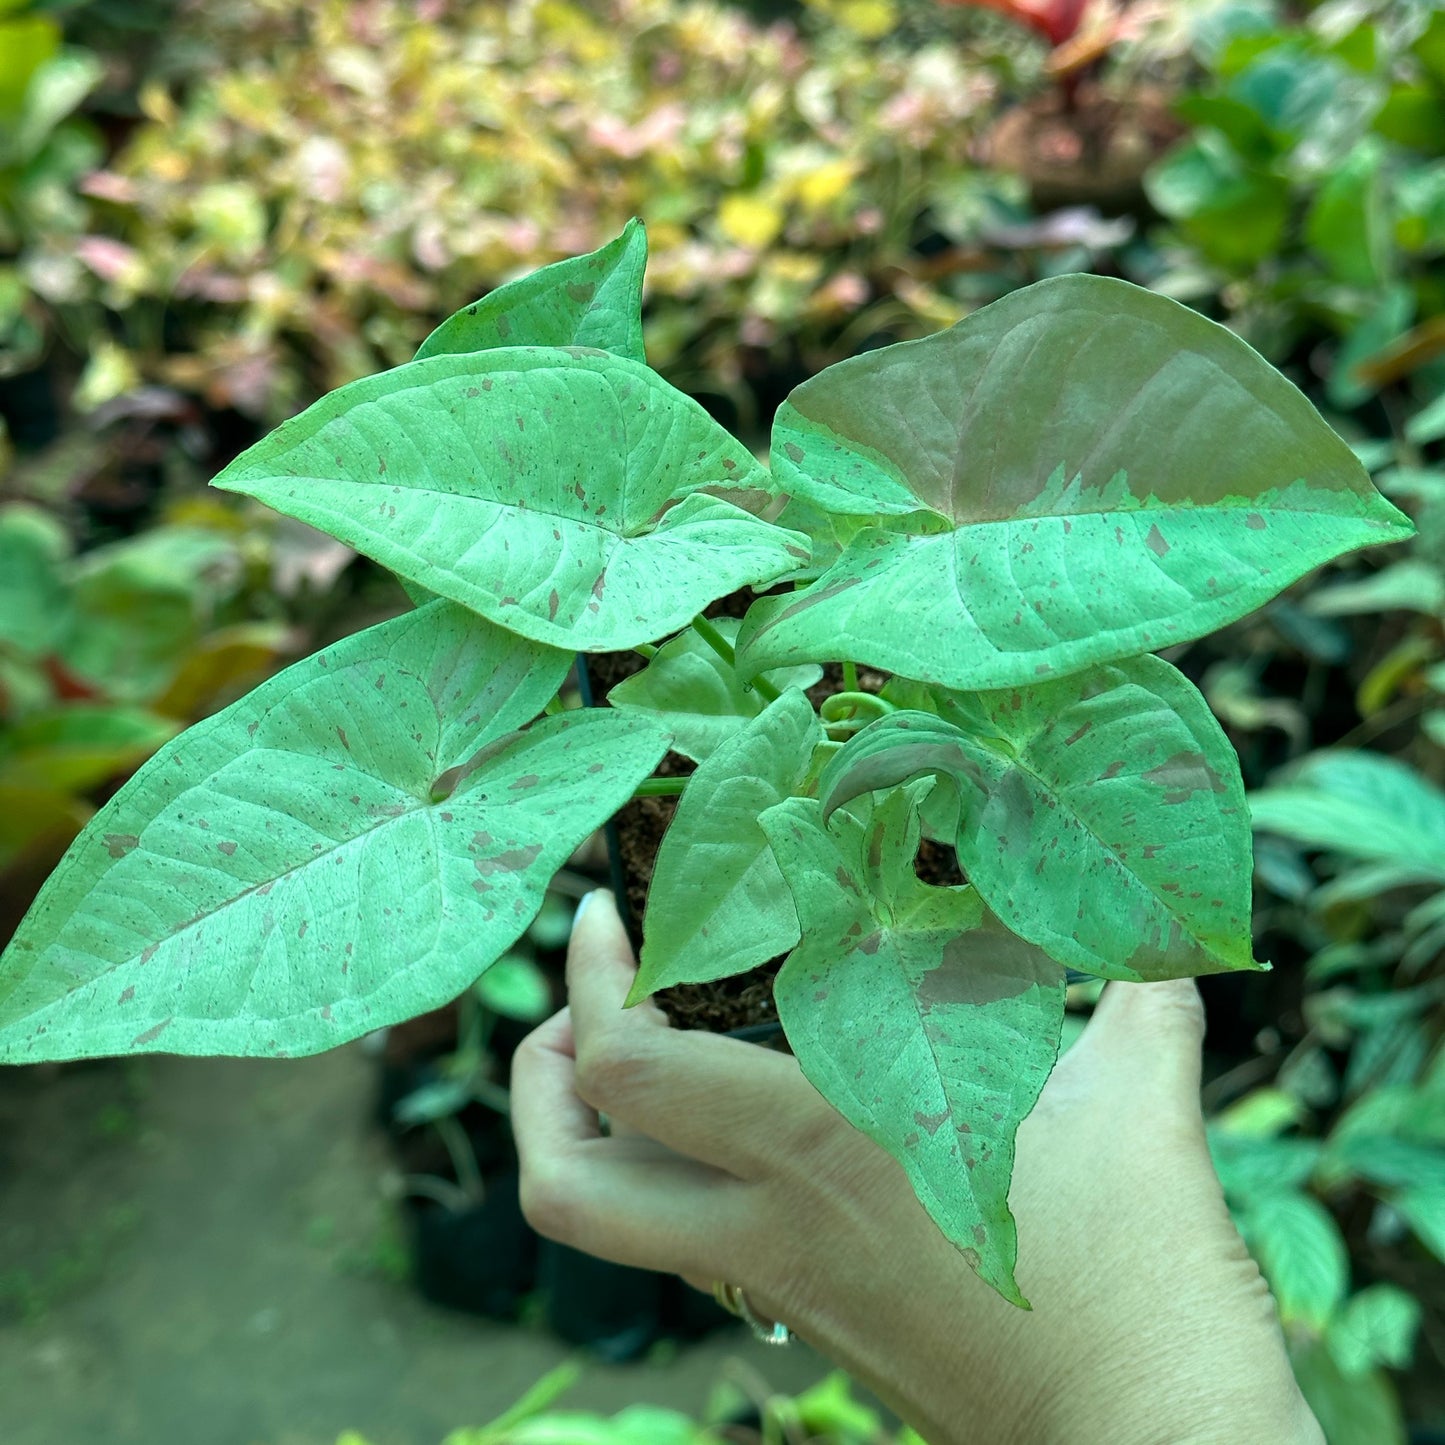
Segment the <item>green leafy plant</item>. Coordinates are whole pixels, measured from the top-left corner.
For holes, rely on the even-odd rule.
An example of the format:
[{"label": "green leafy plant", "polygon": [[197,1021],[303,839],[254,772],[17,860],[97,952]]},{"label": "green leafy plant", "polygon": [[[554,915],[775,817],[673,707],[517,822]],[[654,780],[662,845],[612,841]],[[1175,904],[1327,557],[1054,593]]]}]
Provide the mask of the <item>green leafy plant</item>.
[{"label": "green leafy plant", "polygon": [[[557,1410],[552,1407],[580,1380],[581,1368],[571,1361],[553,1369],[489,1425],[450,1432],[441,1445],[724,1445],[788,1445],[804,1439],[814,1445],[924,1445],[919,1436],[906,1426],[894,1433],[885,1426],[878,1411],[855,1399],[847,1376],[836,1371],[796,1397],[760,1389],[761,1382],[747,1376],[742,1384],[726,1378],[714,1389],[699,1421],[675,1410],[639,1404],[611,1416],[578,1410]],[[346,1431],[335,1445],[369,1445],[362,1435]],[[757,1428],[732,1423],[740,1410],[759,1416]]]},{"label": "green leafy plant", "polygon": [[[609,246],[498,290],[442,325],[410,363],[339,389],[239,456],[215,481],[331,533],[406,578],[418,608],[314,654],[167,745],[97,816],[56,871],[0,963],[0,1058],[11,1062],[155,1050],[275,1055],[315,1052],[456,997],[521,937],[571,850],[637,793],[681,794],[651,888],[635,999],[668,983],[716,980],[788,953],[774,987],[780,1018],[804,1072],[839,1111],[898,1158],[939,1226],[994,1289],[1020,1305],[1008,1192],[1015,1132],[1054,1065],[1064,1010],[1065,966],[1132,980],[1250,967],[1249,823],[1235,757],[1198,693],[1152,652],[1230,622],[1339,552],[1408,535],[1411,527],[1297,391],[1236,337],[1171,301],[1104,278],[1066,275],[1015,293],[946,332],[844,361],[796,389],[776,416],[771,471],[643,362],[639,316],[645,237],[636,222]],[[631,649],[650,656],[636,689],[600,707],[567,708],[558,695],[576,654]],[[955,846],[967,885],[927,886],[914,870],[924,832]],[[731,641],[702,609],[746,586],[762,591]],[[700,760],[689,777],[653,775],[673,741]],[[816,708],[800,685],[829,664],[843,688]],[[678,689],[678,670],[706,647],[714,675]],[[860,665],[889,674],[879,693],[861,687]]]},{"label": "green leafy plant", "polygon": [[40,859],[47,869],[93,813],[91,794],[137,767],[182,726],[236,696],[270,670],[291,646],[292,628],[278,620],[256,620],[241,601],[248,564],[234,528],[174,522],[76,556],[64,525],[46,508],[19,502],[0,505],[0,872],[8,890],[21,886],[6,873]]},{"label": "green leafy plant", "polygon": [[1280,356],[1324,342],[1321,354],[1334,356],[1325,387],[1330,405],[1341,410],[1357,408],[1383,390],[1390,397],[1407,383],[1421,405],[1437,397],[1445,380],[1440,358],[1445,341],[1439,259],[1445,248],[1445,15],[1431,5],[1383,7],[1320,6],[1294,18],[1271,6],[1224,6],[1199,21],[1196,50],[1204,78],[1176,104],[1191,132],[1148,176],[1149,198],[1189,249],[1172,253],[1165,235],[1161,284],[1177,295],[1209,296],[1266,355]]},{"label": "green leafy plant", "polygon": [[[1302,971],[1304,994],[1293,1035],[1287,1019],[1272,1033],[1273,1081],[1229,1105],[1211,1123],[1211,1148],[1236,1222],[1275,1294],[1297,1376],[1332,1445],[1404,1445],[1404,1416],[1391,1373],[1409,1367],[1418,1331],[1429,1348],[1434,1293],[1425,1274],[1445,1261],[1445,1058],[1438,1050],[1438,1023],[1445,992],[1439,974],[1445,877],[1445,796],[1422,772],[1397,758],[1340,747],[1314,752],[1275,773],[1269,785],[1249,795],[1253,824],[1263,834],[1262,877],[1291,903],[1271,906],[1265,928],[1294,934],[1313,954]],[[1264,1058],[1246,1060],[1209,1086],[1208,1094],[1271,1063]],[[1300,852],[1318,855],[1311,868]]]},{"label": "green leafy plant", "polygon": [[1445,1223],[1441,1147],[1445,1142],[1445,1070],[1438,1064],[1417,1083],[1389,1085],[1363,1092],[1323,1139],[1296,1132],[1311,1112],[1279,1086],[1257,1090],[1234,1105],[1211,1124],[1211,1148],[1235,1221],[1275,1295],[1297,1378],[1331,1445],[1402,1445],[1407,1433],[1389,1373],[1410,1365],[1422,1312],[1419,1300],[1404,1285],[1417,1271],[1407,1262],[1394,1281],[1380,1279],[1352,1290],[1349,1248],[1339,1215],[1363,1202],[1381,1238],[1398,1235],[1403,1219],[1439,1257]]},{"label": "green leafy plant", "polygon": [[41,277],[46,270],[54,271],[64,248],[84,227],[85,209],[75,190],[80,178],[101,161],[103,147],[92,127],[72,114],[100,80],[103,68],[96,55],[63,45],[59,21],[23,1],[0,6],[0,378],[32,366],[43,350],[47,329]]}]

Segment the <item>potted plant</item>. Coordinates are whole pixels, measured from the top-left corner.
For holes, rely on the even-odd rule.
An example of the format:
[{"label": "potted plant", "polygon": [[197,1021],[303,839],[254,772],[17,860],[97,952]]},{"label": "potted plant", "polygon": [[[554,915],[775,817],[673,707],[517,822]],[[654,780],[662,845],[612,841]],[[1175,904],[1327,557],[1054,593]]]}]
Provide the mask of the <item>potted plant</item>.
[{"label": "potted plant", "polygon": [[[836,1108],[900,1160],[930,1214],[986,1282],[1020,1305],[1008,1190],[1015,1134],[1057,1056],[1067,968],[1130,981],[1252,967],[1249,827],[1236,759],[1198,691],[1155,652],[1243,616],[1321,562],[1412,530],[1302,395],[1234,335],[1171,301],[1118,281],[1070,274],[1016,292],[945,332],[842,361],[795,389],[775,418],[771,470],[644,364],[639,318],[645,239],[637,222],[608,246],[503,287],[440,326],[413,362],[336,390],[238,457],[215,481],[335,534],[405,577],[419,605],[303,660],[166,745],[92,821],[50,879],[0,963],[0,1061],[160,1051],[278,1056],[318,1051],[449,1001],[521,937],[569,854],[634,796],[679,798],[654,869],[634,999],[667,985],[719,980],[786,953],[772,996],[800,1067]],[[646,653],[636,684],[597,706],[566,708],[558,694],[577,654]],[[965,882],[930,886],[914,869],[922,837],[953,848]],[[743,587],[762,591],[732,632],[702,612]],[[800,684],[821,664],[835,664],[842,689],[816,708]]]}]

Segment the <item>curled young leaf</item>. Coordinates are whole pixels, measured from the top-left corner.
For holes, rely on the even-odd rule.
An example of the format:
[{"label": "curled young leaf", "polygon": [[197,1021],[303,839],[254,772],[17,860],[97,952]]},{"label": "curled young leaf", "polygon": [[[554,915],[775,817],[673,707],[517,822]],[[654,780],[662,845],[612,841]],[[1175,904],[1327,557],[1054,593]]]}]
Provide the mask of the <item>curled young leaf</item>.
[{"label": "curled young leaf", "polygon": [[624,801],[665,751],[667,735],[646,720],[590,709],[528,724],[554,694],[570,666],[570,655],[516,637],[444,601],[356,634],[297,664],[168,744],[99,812],[54,872],[0,961],[0,1061],[16,1062],[154,1051],[200,1054],[274,1055],[312,1053],[442,1004],[460,993],[528,928],[551,877],[577,845]]}]

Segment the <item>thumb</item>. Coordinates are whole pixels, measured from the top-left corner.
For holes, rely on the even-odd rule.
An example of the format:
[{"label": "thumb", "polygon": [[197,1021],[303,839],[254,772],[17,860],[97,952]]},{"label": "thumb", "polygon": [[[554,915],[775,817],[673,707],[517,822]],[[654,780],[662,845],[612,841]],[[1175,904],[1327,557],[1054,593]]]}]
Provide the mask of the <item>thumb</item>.
[{"label": "thumb", "polygon": [[1135,1104],[1154,1103],[1177,1116],[1202,1122],[1199,1099],[1205,1017],[1198,989],[1191,978],[1146,983],[1110,982],[1081,1038],[1059,1066],[1088,1073],[1091,1089],[1130,1097]]}]

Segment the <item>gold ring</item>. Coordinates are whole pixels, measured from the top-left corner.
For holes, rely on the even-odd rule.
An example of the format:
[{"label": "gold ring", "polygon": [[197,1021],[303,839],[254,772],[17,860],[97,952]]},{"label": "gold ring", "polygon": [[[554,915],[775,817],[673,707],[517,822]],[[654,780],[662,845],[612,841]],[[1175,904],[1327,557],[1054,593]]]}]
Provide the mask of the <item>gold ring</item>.
[{"label": "gold ring", "polygon": [[748,1324],[757,1339],[764,1343],[779,1346],[789,1344],[793,1337],[789,1328],[781,1322],[765,1320],[754,1311],[740,1286],[719,1280],[714,1282],[712,1291],[715,1299],[722,1307]]}]

